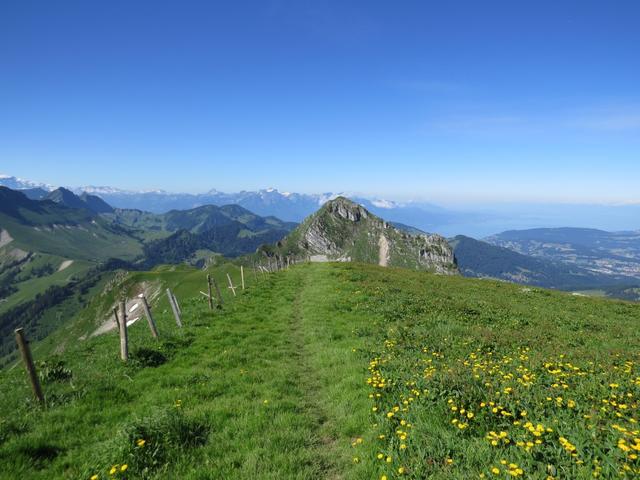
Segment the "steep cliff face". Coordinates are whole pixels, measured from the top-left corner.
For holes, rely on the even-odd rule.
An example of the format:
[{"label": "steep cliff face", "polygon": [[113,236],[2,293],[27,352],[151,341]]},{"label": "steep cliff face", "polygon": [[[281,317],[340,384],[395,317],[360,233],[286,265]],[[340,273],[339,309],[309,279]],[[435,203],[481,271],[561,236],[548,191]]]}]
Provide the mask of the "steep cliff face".
[{"label": "steep cliff face", "polygon": [[339,197],[327,203],[317,212],[309,217],[276,247],[282,255],[295,254],[308,256],[317,261],[357,261],[378,264],[384,266],[392,266],[431,271],[444,274],[453,274],[457,273],[452,249],[444,238],[438,235],[412,235],[398,229],[371,213],[361,206],[343,197]]}]

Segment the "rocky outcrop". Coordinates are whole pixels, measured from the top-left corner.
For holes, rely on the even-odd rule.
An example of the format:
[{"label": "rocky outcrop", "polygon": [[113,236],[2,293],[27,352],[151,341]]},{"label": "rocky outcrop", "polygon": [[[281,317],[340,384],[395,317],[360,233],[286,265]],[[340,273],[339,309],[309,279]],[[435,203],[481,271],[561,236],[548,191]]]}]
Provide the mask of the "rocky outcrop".
[{"label": "rocky outcrop", "polygon": [[336,261],[357,261],[382,265],[432,271],[443,274],[452,274],[457,273],[452,249],[443,237],[433,234],[412,235],[404,231],[397,229],[380,218],[372,214],[363,207],[343,197],[339,197],[328,202],[319,210],[308,218],[276,247],[279,254],[286,255],[293,254]]}]

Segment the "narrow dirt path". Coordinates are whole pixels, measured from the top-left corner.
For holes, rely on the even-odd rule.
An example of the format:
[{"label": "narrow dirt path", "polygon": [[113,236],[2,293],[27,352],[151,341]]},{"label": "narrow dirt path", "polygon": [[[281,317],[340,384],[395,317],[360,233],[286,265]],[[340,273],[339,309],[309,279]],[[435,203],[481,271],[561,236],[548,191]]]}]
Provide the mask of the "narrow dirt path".
[{"label": "narrow dirt path", "polygon": [[388,264],[389,248],[389,244],[387,239],[384,234],[381,234],[379,238],[379,265],[386,267]]},{"label": "narrow dirt path", "polygon": [[307,287],[308,277],[304,276],[298,282],[292,306],[290,325],[290,344],[293,351],[292,358],[296,366],[295,375],[295,380],[303,394],[299,405],[305,410],[305,414],[313,419],[314,429],[313,435],[309,440],[309,447],[317,452],[318,466],[318,478],[331,479],[339,479],[341,476],[330,458],[329,450],[336,440],[327,432],[326,425],[329,420],[327,413],[319,400],[322,389],[317,373],[311,363],[307,345],[309,340],[305,336],[303,312],[301,305],[301,299],[304,292]]}]

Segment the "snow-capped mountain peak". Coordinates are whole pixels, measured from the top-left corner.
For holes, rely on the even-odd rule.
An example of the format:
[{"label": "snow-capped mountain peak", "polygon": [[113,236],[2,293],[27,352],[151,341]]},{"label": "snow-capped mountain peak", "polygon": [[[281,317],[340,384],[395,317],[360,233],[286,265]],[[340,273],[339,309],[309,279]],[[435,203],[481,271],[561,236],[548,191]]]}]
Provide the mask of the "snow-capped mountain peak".
[{"label": "snow-capped mountain peak", "polygon": [[32,189],[39,188],[48,191],[54,191],[57,187],[47,184],[33,181],[9,175],[4,174],[0,174],[0,185],[16,190]]},{"label": "snow-capped mountain peak", "polygon": [[382,199],[374,199],[376,200],[371,200],[371,203],[378,208],[389,209],[397,208],[398,204],[392,201],[390,201]]}]

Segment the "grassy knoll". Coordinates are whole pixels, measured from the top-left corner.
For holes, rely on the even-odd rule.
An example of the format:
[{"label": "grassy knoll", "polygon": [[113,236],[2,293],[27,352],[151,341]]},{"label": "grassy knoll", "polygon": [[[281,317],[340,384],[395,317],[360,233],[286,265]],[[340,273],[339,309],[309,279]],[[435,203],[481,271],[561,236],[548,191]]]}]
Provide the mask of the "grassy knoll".
[{"label": "grassy knoll", "polygon": [[[46,359],[43,376],[49,407],[43,411],[32,405],[23,370],[16,368],[0,372],[0,478],[94,478],[281,479],[351,478],[355,479],[430,478],[613,478],[638,475],[637,399],[640,394],[638,306],[499,283],[354,264],[299,265],[257,281],[247,274],[249,288],[235,300],[228,296],[224,310],[210,312],[201,294],[204,272],[183,268],[132,274],[118,287],[96,299],[67,331],[69,337],[88,331],[97,323],[98,302],[109,302],[124,289],[134,293],[137,284],[156,280],[173,287],[181,300],[185,327],[178,331],[163,298],[153,305],[162,340],[154,343],[142,321],[130,328],[132,360],[125,366],[118,359],[116,332],[78,342],[67,342],[62,354],[51,344],[35,349],[37,360]],[[221,280],[225,272],[218,268],[211,271]]]}]

